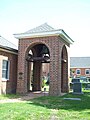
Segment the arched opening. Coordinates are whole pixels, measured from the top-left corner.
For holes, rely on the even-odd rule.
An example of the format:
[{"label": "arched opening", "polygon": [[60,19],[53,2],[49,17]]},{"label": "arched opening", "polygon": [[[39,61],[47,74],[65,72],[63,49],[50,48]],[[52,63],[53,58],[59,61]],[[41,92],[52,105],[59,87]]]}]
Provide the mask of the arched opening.
[{"label": "arched opening", "polygon": [[[48,48],[45,44],[39,43],[35,44],[31,46],[29,46],[26,52],[26,58],[25,56],[27,67],[27,78],[26,76],[27,80],[27,92],[30,91],[41,91],[44,86],[45,82],[47,82],[48,78],[47,80],[47,77],[49,73],[49,69],[50,57],[50,53]],[[45,80],[47,81],[44,81]]]},{"label": "arched opening", "polygon": [[68,92],[68,58],[67,49],[65,45],[64,45],[62,49],[61,56],[61,92]]}]

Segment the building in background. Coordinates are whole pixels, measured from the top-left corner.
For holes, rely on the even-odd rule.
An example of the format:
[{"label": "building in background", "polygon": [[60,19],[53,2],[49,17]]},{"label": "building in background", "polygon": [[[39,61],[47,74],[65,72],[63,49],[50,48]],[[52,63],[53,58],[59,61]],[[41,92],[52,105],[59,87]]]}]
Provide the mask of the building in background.
[{"label": "building in background", "polygon": [[90,57],[70,57],[70,76],[73,77],[85,77],[90,78]]},{"label": "building in background", "polygon": [[16,92],[17,78],[17,63],[18,51],[16,46],[1,36],[0,37],[0,94],[14,93]]}]

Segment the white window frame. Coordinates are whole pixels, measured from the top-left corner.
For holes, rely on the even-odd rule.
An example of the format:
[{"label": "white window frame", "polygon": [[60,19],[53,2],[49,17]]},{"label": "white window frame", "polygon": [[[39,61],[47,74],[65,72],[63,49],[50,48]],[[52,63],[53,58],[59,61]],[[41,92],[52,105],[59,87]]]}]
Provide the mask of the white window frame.
[{"label": "white window frame", "polygon": [[[90,69],[87,69],[85,69],[85,75],[89,75],[90,74]],[[89,74],[86,74],[86,71],[88,70],[89,72]]]},{"label": "white window frame", "polygon": [[[82,69],[77,69],[76,70],[76,75],[81,75],[81,70]],[[77,74],[77,71],[79,70],[80,72],[80,74]]]},{"label": "white window frame", "polygon": [[[10,66],[10,61],[8,60],[3,59],[2,62],[2,81],[6,81],[9,80],[9,76]],[[3,61],[4,61],[8,62],[8,66],[5,66],[8,68],[3,68]],[[4,74],[8,74],[6,76],[8,77],[3,77],[3,71],[4,69],[6,73]]]}]

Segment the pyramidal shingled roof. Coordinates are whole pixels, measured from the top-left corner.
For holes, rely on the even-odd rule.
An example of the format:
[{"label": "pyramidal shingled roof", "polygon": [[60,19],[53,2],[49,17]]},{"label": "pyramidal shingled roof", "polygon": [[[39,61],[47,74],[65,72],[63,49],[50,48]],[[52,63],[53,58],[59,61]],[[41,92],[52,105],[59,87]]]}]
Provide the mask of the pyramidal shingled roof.
[{"label": "pyramidal shingled roof", "polygon": [[71,44],[74,42],[64,31],[63,29],[55,29],[46,23],[45,23],[41,25],[28,31],[24,32],[25,33],[14,34],[15,38],[19,39],[28,38],[42,37],[49,36],[61,36],[66,43]]},{"label": "pyramidal shingled roof", "polygon": [[51,31],[56,30],[54,28],[50,26],[46,23],[45,23],[41,25],[26,32],[24,33],[38,33]]},{"label": "pyramidal shingled roof", "polygon": [[0,46],[6,48],[11,48],[17,50],[17,46],[12,43],[1,36],[0,37]]}]

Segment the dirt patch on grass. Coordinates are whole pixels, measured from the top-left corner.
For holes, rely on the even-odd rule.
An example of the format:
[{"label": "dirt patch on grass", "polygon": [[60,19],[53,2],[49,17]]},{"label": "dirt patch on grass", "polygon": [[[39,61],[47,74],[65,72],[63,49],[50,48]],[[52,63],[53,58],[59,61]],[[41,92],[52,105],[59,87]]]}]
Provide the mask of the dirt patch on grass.
[{"label": "dirt patch on grass", "polygon": [[21,95],[21,96],[17,98],[13,98],[9,99],[9,98],[1,100],[0,99],[0,103],[4,103],[17,102],[24,102],[29,100],[32,99],[43,96],[48,96],[48,92],[45,93],[40,91],[38,92],[39,91],[35,92],[31,92],[24,95]]}]

